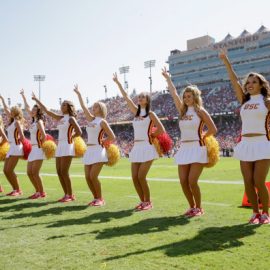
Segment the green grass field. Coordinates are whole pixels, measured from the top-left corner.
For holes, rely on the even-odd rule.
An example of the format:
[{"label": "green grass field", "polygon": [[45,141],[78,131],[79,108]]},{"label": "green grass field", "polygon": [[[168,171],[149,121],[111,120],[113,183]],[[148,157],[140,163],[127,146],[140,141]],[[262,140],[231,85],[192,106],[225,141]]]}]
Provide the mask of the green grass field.
[{"label": "green grass field", "polygon": [[[177,180],[177,169],[172,159],[162,159],[155,162],[148,176],[156,181],[149,181],[154,205],[154,209],[146,212],[133,212],[133,208],[138,201],[132,182],[128,178],[130,174],[130,163],[124,159],[114,168],[104,167],[101,178],[106,206],[99,208],[86,207],[91,198],[83,174],[83,167],[80,160],[74,160],[71,170],[73,186],[77,201],[66,204],[55,203],[63,195],[57,178],[55,174],[54,160],[45,162],[41,171],[52,175],[42,176],[49,198],[33,201],[25,198],[34,192],[26,175],[19,175],[24,194],[22,198],[10,198],[0,195],[0,250],[1,254],[0,269],[26,270],[35,269],[148,269],[269,269],[270,234],[268,225],[260,226],[247,225],[247,221],[251,214],[251,210],[240,207],[244,189],[241,180],[238,161],[228,158],[221,160],[214,169],[205,169],[201,179],[213,181],[201,182],[202,198],[206,214],[200,218],[186,219],[180,215],[186,210],[187,205]],[[21,160],[16,172],[25,172],[26,163]],[[1,174],[1,182],[7,192],[11,189]]]}]

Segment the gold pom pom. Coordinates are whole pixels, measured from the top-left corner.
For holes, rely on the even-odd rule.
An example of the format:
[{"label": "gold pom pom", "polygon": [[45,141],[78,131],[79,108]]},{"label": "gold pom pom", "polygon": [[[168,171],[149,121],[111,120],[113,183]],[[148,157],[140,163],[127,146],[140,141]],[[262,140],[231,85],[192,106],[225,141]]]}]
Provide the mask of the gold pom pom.
[{"label": "gold pom pom", "polygon": [[220,157],[220,150],[218,142],[215,138],[214,136],[209,136],[205,138],[205,142],[207,150],[208,159],[208,163],[204,165],[208,168],[212,167],[219,161]]},{"label": "gold pom pom", "polygon": [[118,147],[114,144],[110,144],[106,149],[107,153],[108,161],[106,164],[108,166],[114,166],[120,159],[120,152]]},{"label": "gold pom pom", "polygon": [[42,149],[47,159],[50,159],[54,157],[55,156],[55,152],[57,147],[54,141],[50,140],[46,140],[42,145]]},{"label": "gold pom pom", "polygon": [[87,146],[82,138],[83,137],[78,136],[74,138],[75,155],[77,157],[82,157],[86,151],[87,150]]},{"label": "gold pom pom", "polygon": [[163,156],[163,153],[158,139],[156,138],[155,137],[152,141],[152,143],[154,146],[160,158],[161,157]]},{"label": "gold pom pom", "polygon": [[6,142],[1,145],[0,146],[0,161],[4,161],[8,152],[10,148],[10,146],[8,142]]}]

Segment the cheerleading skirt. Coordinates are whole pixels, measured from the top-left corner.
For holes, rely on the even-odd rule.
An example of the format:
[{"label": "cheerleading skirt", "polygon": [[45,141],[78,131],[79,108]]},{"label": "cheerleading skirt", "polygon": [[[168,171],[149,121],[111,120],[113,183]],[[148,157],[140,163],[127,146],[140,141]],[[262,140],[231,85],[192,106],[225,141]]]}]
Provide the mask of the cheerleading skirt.
[{"label": "cheerleading skirt", "polygon": [[43,151],[41,147],[40,149],[37,145],[34,145],[33,144],[32,149],[28,157],[28,162],[30,162],[38,160],[42,160],[46,159]]},{"label": "cheerleading skirt", "polygon": [[179,149],[175,155],[174,157],[175,159],[176,164],[181,165],[185,165],[195,163],[204,163],[202,164],[208,163],[207,149],[206,146],[201,146],[199,142],[200,141],[193,141],[189,142],[182,142]]},{"label": "cheerleading skirt", "polygon": [[9,158],[11,156],[23,156],[23,145],[21,144],[17,145],[14,143],[10,143],[10,148],[7,154],[6,158]]},{"label": "cheerleading skirt", "polygon": [[75,156],[75,150],[74,143],[69,144],[67,141],[59,141],[57,147],[55,155],[55,157],[73,156]]},{"label": "cheerleading skirt", "polygon": [[147,141],[136,141],[135,140],[134,145],[130,153],[129,154],[129,158],[130,162],[135,163],[142,163],[148,161],[149,161],[160,158],[157,152],[155,147]]},{"label": "cheerleading skirt", "polygon": [[246,137],[242,136],[242,140],[238,143],[234,149],[234,158],[235,158],[242,161],[251,161],[249,162],[266,159],[270,159],[270,140],[269,142],[266,136],[262,136]]},{"label": "cheerleading skirt", "polygon": [[87,150],[84,155],[83,158],[83,164],[85,165],[89,165],[97,163],[104,163],[108,162],[107,153],[105,148],[100,145],[89,145],[87,148]]}]

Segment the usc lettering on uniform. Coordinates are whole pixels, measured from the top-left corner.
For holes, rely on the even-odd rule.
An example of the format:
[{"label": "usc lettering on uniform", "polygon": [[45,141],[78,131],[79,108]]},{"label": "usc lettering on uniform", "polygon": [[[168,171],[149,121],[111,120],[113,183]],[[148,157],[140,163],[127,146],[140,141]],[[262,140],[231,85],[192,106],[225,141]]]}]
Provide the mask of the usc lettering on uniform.
[{"label": "usc lettering on uniform", "polygon": [[247,110],[251,110],[258,109],[258,106],[261,104],[258,103],[254,103],[256,104],[245,104],[244,108],[242,109]]},{"label": "usc lettering on uniform", "polygon": [[182,117],[181,120],[186,121],[192,121],[193,119],[193,115],[186,115]]}]

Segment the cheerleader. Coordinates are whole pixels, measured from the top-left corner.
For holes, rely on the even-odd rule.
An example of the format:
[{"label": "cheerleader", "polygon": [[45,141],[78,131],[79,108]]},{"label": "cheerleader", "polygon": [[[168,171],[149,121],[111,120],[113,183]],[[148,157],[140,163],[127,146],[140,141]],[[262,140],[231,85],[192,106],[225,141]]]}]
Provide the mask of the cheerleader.
[{"label": "cheerleader", "polygon": [[[88,137],[87,146],[87,150],[84,155],[83,160],[84,165],[85,169],[85,176],[89,187],[93,195],[94,199],[89,204],[89,206],[101,206],[105,205],[105,201],[103,198],[101,188],[101,184],[98,178],[104,164],[108,162],[106,151],[104,145],[116,139],[112,130],[105,119],[107,114],[107,109],[105,104],[101,102],[94,103],[93,108],[93,114],[89,111],[85,104],[83,100],[80,92],[77,85],[75,85],[74,91],[77,95],[81,106],[84,112],[86,118],[88,122],[86,129]],[[103,139],[104,134],[106,134],[108,138]]]},{"label": "cheerleader", "polygon": [[[224,63],[237,98],[241,105],[240,114],[242,122],[242,129],[241,140],[234,149],[234,157],[239,160],[242,174],[244,179],[245,189],[248,198],[252,205],[253,213],[249,221],[250,224],[269,224],[270,222],[268,206],[269,201],[269,197],[267,189],[265,185],[266,178],[269,170],[270,162],[270,134],[269,130],[270,90],[269,84],[265,78],[260,74],[253,72],[248,74],[244,80],[243,84],[240,83],[231,65],[225,50],[221,50],[220,54],[220,58]],[[262,205],[262,213],[260,213],[259,206],[259,198]],[[256,189],[259,191],[257,195]]]},{"label": "cheerleader", "polygon": [[8,152],[5,160],[4,167],[3,171],[6,177],[13,189],[10,193],[6,194],[8,196],[19,196],[23,194],[20,188],[17,176],[14,171],[19,159],[23,157],[23,147],[22,142],[24,139],[23,126],[24,120],[22,111],[19,107],[15,106],[9,109],[5,102],[4,98],[1,95],[0,98],[3,104],[4,110],[6,114],[9,119],[9,125],[7,129],[8,136],[7,136],[10,146],[10,148]]},{"label": "cheerleader", "polygon": [[75,155],[75,150],[74,146],[73,137],[80,136],[82,132],[76,120],[76,113],[75,108],[72,102],[65,100],[61,105],[61,110],[62,114],[58,114],[49,110],[33,93],[32,99],[36,101],[37,103],[49,116],[58,121],[58,125],[57,127],[59,132],[58,139],[58,144],[55,155],[56,159],[56,167],[58,176],[63,190],[65,195],[57,201],[62,202],[69,202],[75,200],[75,196],[73,195],[71,182],[69,174],[69,170],[72,160]]},{"label": "cheerleader", "polygon": [[31,110],[29,105],[24,94],[23,88],[20,93],[23,99],[26,111],[27,111],[30,117],[32,117],[32,123],[30,127],[30,138],[32,146],[32,149],[28,157],[27,174],[36,191],[34,194],[29,197],[29,199],[35,199],[42,198],[46,197],[46,193],[44,191],[43,184],[39,173],[43,162],[45,158],[43,151],[41,148],[43,142],[44,142],[46,134],[45,135],[44,120],[44,116],[42,111],[39,105],[35,104]]},{"label": "cheerleader", "polygon": [[[184,214],[185,216],[189,217],[200,216],[204,214],[204,210],[201,206],[201,194],[198,182],[200,176],[206,163],[208,162],[207,150],[205,144],[205,137],[216,134],[217,130],[215,125],[208,112],[203,108],[200,90],[195,86],[191,85],[186,87],[183,92],[183,101],[178,95],[175,87],[165,67],[161,72],[168,84],[168,88],[173,99],[180,116],[179,126],[181,133],[181,145],[178,151],[175,155],[175,160],[178,165],[178,172],[182,189],[190,207]],[[207,131],[204,135],[202,132],[205,124],[207,128]]]},{"label": "cheerleader", "polygon": [[[152,142],[153,138],[160,134],[166,132],[162,124],[154,112],[151,111],[151,101],[150,97],[147,93],[143,93],[139,94],[138,99],[138,105],[135,105],[131,98],[127,94],[119,81],[116,73],[115,72],[113,79],[127,103],[130,110],[134,116],[133,124],[134,132],[134,145],[129,155],[129,158],[131,162],[132,179],[137,193],[139,197],[141,202],[135,207],[135,210],[139,211],[152,209],[152,203],[150,197],[150,192],[146,177],[155,158],[156,160],[159,156]],[[152,134],[151,131],[153,124],[157,127],[156,131]]]},{"label": "cheerleader", "polygon": [[[1,148],[4,144],[8,142],[8,139],[5,133],[4,128],[2,116],[0,116],[0,140],[1,138],[0,146],[0,151],[2,151],[1,156],[6,154],[4,152],[3,154],[3,149],[1,149]],[[0,193],[3,193],[4,191],[3,187],[0,184]]]}]

